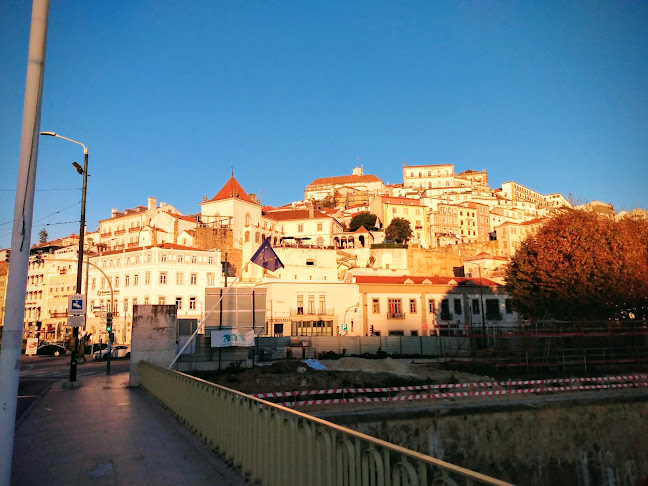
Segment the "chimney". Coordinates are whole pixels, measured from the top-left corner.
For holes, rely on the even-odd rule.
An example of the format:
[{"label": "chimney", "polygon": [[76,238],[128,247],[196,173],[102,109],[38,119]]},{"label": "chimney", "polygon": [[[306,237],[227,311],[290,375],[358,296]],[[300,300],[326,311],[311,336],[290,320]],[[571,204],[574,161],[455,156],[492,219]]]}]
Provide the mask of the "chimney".
[{"label": "chimney", "polygon": [[256,197],[255,193],[249,193],[249,196],[252,201],[256,203],[257,201],[256,202]]},{"label": "chimney", "polygon": [[157,203],[156,198],[152,197],[149,197],[148,200],[148,210],[151,210],[156,209],[157,205]]},{"label": "chimney", "polygon": [[111,211],[111,218],[117,217],[116,216],[116,215],[118,211],[116,208],[112,208]]},{"label": "chimney", "polygon": [[313,219],[314,217],[314,209],[312,205],[310,205],[308,209],[309,215],[309,219]]},{"label": "chimney", "polygon": [[160,208],[162,208],[166,206],[166,203],[164,202],[160,202]]}]

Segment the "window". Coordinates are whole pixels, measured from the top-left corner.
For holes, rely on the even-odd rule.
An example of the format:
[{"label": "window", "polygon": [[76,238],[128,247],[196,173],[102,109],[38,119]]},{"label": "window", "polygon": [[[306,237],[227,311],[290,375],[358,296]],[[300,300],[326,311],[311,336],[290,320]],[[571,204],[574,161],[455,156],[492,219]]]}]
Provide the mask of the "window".
[{"label": "window", "polygon": [[430,314],[434,314],[435,312],[435,304],[433,299],[429,299],[428,302],[428,311]]},{"label": "window", "polygon": [[486,319],[491,320],[501,320],[502,318],[499,307],[499,299],[486,299],[485,304],[486,315]]},{"label": "window", "polygon": [[[100,285],[100,289],[104,289],[105,287],[105,278],[103,277],[101,277]],[[58,289],[57,290],[58,292]]]},{"label": "window", "polygon": [[176,272],[176,285],[183,285],[184,279],[184,274],[181,272]]},{"label": "window", "polygon": [[379,299],[375,298],[373,299],[372,300],[372,311],[374,314],[378,314],[380,312]]},{"label": "window", "polygon": [[127,287],[130,285],[130,276],[131,275],[127,274],[124,279],[124,286]]},{"label": "window", "polygon": [[165,272],[160,272],[159,279],[159,283],[162,284],[166,284],[167,278],[167,273]]},{"label": "window", "polygon": [[150,272],[145,272],[145,285],[149,285],[150,283]]},{"label": "window", "polygon": [[209,286],[213,286],[214,284],[214,274],[212,273],[207,273],[207,285]]},{"label": "window", "polygon": [[123,312],[126,313],[127,313],[128,309],[128,298],[125,298],[123,304]]},{"label": "window", "polygon": [[167,260],[167,255],[164,253],[162,253],[161,256],[161,262],[166,262]]},{"label": "window", "polygon": [[512,303],[511,299],[505,299],[505,312],[508,314],[512,314],[513,312]]},{"label": "window", "polygon": [[323,227],[322,223],[317,223],[317,229],[318,231],[322,231]]},{"label": "window", "polygon": [[324,295],[320,295],[319,298],[319,310],[320,314],[325,314],[326,312],[326,298]]},{"label": "window", "polygon": [[159,300],[158,301],[159,305],[165,305],[165,297],[159,297]]},{"label": "window", "polygon": [[413,314],[416,314],[417,310],[416,309],[416,299],[409,299],[409,312]]},{"label": "window", "polygon": [[177,257],[177,259],[178,263],[182,263],[183,261],[183,255],[179,254]]},{"label": "window", "polygon": [[196,308],[196,297],[190,297],[189,302],[189,309],[191,310],[195,310]]},{"label": "window", "polygon": [[402,304],[401,299],[388,299],[387,304],[388,302],[388,309],[387,318],[400,318],[404,317],[402,310]]},{"label": "window", "polygon": [[197,263],[197,257],[194,255],[192,255],[191,258],[191,263],[193,264]]},{"label": "window", "polygon": [[441,319],[444,320],[448,320],[452,318],[452,316],[450,313],[449,299],[443,299],[441,302]]},{"label": "window", "polygon": [[191,273],[190,276],[190,284],[192,285],[196,285],[197,283],[197,273]]},{"label": "window", "polygon": [[308,298],[308,314],[315,314],[314,295],[309,295]]},{"label": "window", "polygon": [[149,297],[147,296],[145,297],[144,298],[144,305],[149,305]]},{"label": "window", "polygon": [[297,298],[297,313],[298,315],[302,315],[304,313],[303,310],[303,295],[298,295]]},{"label": "window", "polygon": [[96,289],[96,277],[93,277],[91,283],[91,289],[94,290]]},{"label": "window", "polygon": [[245,226],[249,226],[251,221],[251,217],[249,213],[246,213],[245,218]]},{"label": "window", "polygon": [[177,310],[181,310],[182,308],[182,297],[176,297],[176,308]]},{"label": "window", "polygon": [[256,232],[255,235],[255,242],[258,243],[260,242],[260,236],[259,232]]},{"label": "window", "polygon": [[209,256],[208,259],[208,264],[210,265],[214,264],[214,258],[213,256]]},{"label": "window", "polygon": [[478,299],[472,299],[472,314],[475,315],[479,314],[480,312],[480,303]]},{"label": "window", "polygon": [[462,313],[462,310],[461,299],[454,299],[454,314],[459,315],[463,314]]},{"label": "window", "polygon": [[133,306],[136,306],[138,304],[138,300],[137,297],[134,297],[132,303]]},{"label": "window", "polygon": [[145,263],[151,263],[151,255],[149,254],[148,253],[145,257]]},{"label": "window", "polygon": [[133,277],[133,286],[138,286],[139,279],[139,275],[138,274],[134,274]]},{"label": "window", "polygon": [[299,233],[303,232],[303,224],[298,224],[297,231],[297,232],[301,232]]},{"label": "window", "polygon": [[244,240],[245,242],[249,242],[250,240],[250,232],[248,231],[246,231],[244,235]]}]

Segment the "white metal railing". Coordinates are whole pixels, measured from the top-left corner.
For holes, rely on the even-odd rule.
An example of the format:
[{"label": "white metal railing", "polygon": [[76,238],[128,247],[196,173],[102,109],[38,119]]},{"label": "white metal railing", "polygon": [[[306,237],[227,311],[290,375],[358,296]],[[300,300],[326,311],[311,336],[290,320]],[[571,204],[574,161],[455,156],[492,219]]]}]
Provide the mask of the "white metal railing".
[{"label": "white metal railing", "polygon": [[282,486],[325,485],[370,486],[431,485],[446,486],[486,484],[503,486],[510,484],[487,476],[308,415],[194,377],[145,362],[140,362],[141,386],[169,410],[206,443],[254,483]]}]

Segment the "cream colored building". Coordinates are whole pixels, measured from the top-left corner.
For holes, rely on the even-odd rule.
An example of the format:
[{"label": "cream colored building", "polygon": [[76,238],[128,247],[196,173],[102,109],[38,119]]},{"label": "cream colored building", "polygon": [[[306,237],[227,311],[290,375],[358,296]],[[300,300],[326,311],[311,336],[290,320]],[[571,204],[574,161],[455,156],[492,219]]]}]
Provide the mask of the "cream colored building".
[{"label": "cream colored building", "polygon": [[323,247],[333,247],[336,235],[343,233],[344,229],[343,224],[333,217],[322,211],[311,208],[307,209],[270,210],[265,213],[266,218],[272,221],[278,230],[283,236],[279,238],[279,244],[294,244],[298,243]]},{"label": "cream colored building", "polygon": [[149,197],[147,206],[139,206],[133,209],[127,209],[123,211],[112,209],[110,218],[99,221],[99,239],[98,244],[102,244],[107,249],[111,250],[155,245],[165,243],[177,243],[178,237],[181,232],[195,229],[197,225],[197,220],[183,215],[174,207],[162,202],[158,207],[155,197]]},{"label": "cream colored building", "polygon": [[380,194],[385,191],[385,187],[382,181],[374,175],[369,174],[365,175],[362,167],[355,167],[352,172],[352,175],[318,178],[306,187],[304,195],[304,200],[321,200],[328,196],[335,196],[337,192],[342,198],[348,193],[353,199],[352,205],[363,201],[362,194],[367,194],[366,200],[370,196]]},{"label": "cream colored building", "polygon": [[501,253],[506,256],[513,256],[519,247],[522,241],[528,236],[536,232],[547,219],[535,219],[520,223],[506,222],[494,228],[497,236],[498,248]]},{"label": "cream colored building", "polygon": [[156,246],[107,251],[93,255],[89,261],[97,267],[90,266],[89,272],[87,302],[88,314],[86,327],[95,337],[102,336],[105,343],[105,312],[112,309],[114,315],[113,322],[113,329],[116,335],[116,342],[130,342],[133,306],[143,304],[176,304],[178,319],[202,320],[206,312],[204,305],[205,288],[221,286],[223,278],[220,252],[187,247],[168,243],[164,243]]},{"label": "cream colored building", "polygon": [[401,218],[409,221],[412,232],[411,243],[416,244],[423,248],[429,248],[430,244],[428,228],[428,221],[427,208],[417,199],[378,196],[373,199],[370,204],[371,213],[377,215],[377,222],[383,230],[389,226],[394,218]]}]

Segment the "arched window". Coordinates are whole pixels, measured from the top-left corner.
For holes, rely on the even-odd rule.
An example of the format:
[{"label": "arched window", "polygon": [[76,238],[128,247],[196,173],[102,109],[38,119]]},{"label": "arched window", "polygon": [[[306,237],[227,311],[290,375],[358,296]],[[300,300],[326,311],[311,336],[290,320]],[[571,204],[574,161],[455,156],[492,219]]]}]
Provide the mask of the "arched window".
[{"label": "arched window", "polygon": [[255,235],[255,242],[258,243],[260,242],[260,236],[259,232],[256,232]]},{"label": "arched window", "polygon": [[250,240],[250,232],[248,231],[246,231],[244,235],[244,240],[245,242],[249,242]]},{"label": "arched window", "polygon": [[251,217],[249,213],[246,213],[245,218],[245,225],[246,227],[250,225]]}]

